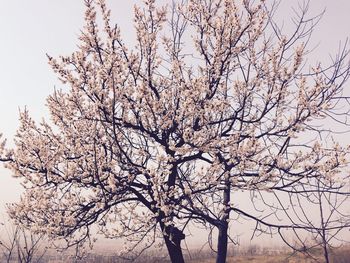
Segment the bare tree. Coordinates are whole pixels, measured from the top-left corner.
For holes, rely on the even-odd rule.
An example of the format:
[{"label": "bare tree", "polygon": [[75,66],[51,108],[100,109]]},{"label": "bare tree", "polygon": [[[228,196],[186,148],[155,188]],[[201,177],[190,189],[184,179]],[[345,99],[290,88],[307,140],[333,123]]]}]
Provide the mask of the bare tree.
[{"label": "bare tree", "polygon": [[[332,180],[316,180],[314,191],[309,191],[307,195],[303,195],[308,199],[306,203],[300,196],[298,202],[300,205],[301,215],[306,226],[305,228],[313,237],[314,242],[307,247],[304,243],[304,248],[315,248],[321,247],[322,249],[325,262],[329,263],[332,249],[344,244],[344,232],[349,230],[350,226],[350,213],[348,209],[348,206],[350,194],[348,181],[337,182],[331,179]],[[305,204],[309,204],[306,207]]]},{"label": "bare tree", "polygon": [[[0,157],[17,177],[23,178],[26,191],[20,202],[10,207],[10,214],[19,224],[65,240],[69,246],[91,241],[91,226],[96,224],[106,237],[126,239],[125,252],[134,253],[138,247],[138,254],[157,243],[158,237],[163,239],[172,262],[184,262],[182,243],[189,223],[200,224],[217,231],[217,262],[225,262],[230,238],[230,220],[241,217],[256,221],[256,232],[262,233],[275,231],[283,237],[282,231],[313,228],[299,221],[290,196],[301,196],[312,191],[314,179],[342,177],[341,169],[347,166],[347,149],[336,143],[330,145],[324,138],[325,133],[330,131],[319,124],[327,118],[346,123],[346,112],[341,112],[337,106],[344,100],[343,87],[349,76],[348,51],[344,47],[329,67],[306,65],[307,43],[318,18],[306,18],[307,5],[301,8],[295,21],[295,31],[285,35],[273,20],[275,7],[267,6],[264,1],[244,1],[240,4],[230,0],[195,0],[183,1],[173,6],[168,16],[166,7],[157,7],[154,0],[146,0],[144,8],[135,7],[136,48],[132,50],[124,44],[119,28],[110,23],[110,12],[103,1],[86,0],[85,27],[81,34],[79,49],[71,55],[55,59],[49,56],[49,63],[69,90],[56,90],[47,100],[52,122],[34,123],[26,109],[20,116],[21,126],[17,132],[14,149],[6,149],[2,144]],[[248,192],[253,210],[245,208],[247,202],[235,198],[238,191]],[[101,12],[103,25],[98,24],[96,6]],[[284,218],[281,224],[280,213]]]},{"label": "bare tree", "polygon": [[2,237],[0,241],[0,247],[2,248],[2,252],[3,256],[7,262],[12,262],[14,259],[16,262],[23,263],[40,262],[47,250],[47,246],[44,235],[40,234],[36,234],[29,231],[19,226],[11,225],[7,223],[1,223],[2,227]]}]

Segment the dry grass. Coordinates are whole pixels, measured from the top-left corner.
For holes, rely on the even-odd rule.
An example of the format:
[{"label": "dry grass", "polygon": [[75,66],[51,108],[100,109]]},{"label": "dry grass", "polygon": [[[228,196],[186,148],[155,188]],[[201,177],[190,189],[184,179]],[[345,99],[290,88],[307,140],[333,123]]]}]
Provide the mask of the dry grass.
[{"label": "dry grass", "polygon": [[[299,256],[295,256],[288,259],[288,255],[277,255],[269,256],[261,255],[259,256],[245,256],[231,257],[227,259],[227,263],[280,263],[312,263],[316,262],[314,260]],[[209,259],[207,260],[202,260],[198,261],[198,260],[189,261],[189,263],[211,263],[215,262],[215,259]]]},{"label": "dry grass", "polygon": [[[288,253],[275,255],[265,255],[243,256],[230,257],[227,259],[227,263],[314,263],[318,262],[320,263],[324,262],[322,251],[319,248],[311,253],[312,257],[300,254],[292,254]],[[331,254],[331,263],[350,263],[350,246],[345,248],[339,248],[334,250]],[[191,260],[187,262],[192,263],[211,263],[215,262],[215,259],[204,259],[206,260],[200,259],[202,260]]]},{"label": "dry grass", "polygon": [[[314,259],[302,254],[290,253],[288,249],[282,250],[266,251],[262,250],[254,251],[249,250],[235,251],[230,251],[230,255],[227,260],[227,263],[317,263],[323,263],[324,261],[322,251],[320,248],[315,248],[310,251],[310,253]],[[122,260],[112,254],[109,255],[105,254],[103,255],[91,253],[87,258],[77,262],[85,263],[127,263],[131,261]],[[136,260],[135,263],[170,263],[166,253],[156,253],[155,251],[146,253]],[[334,249],[331,253],[331,263],[350,263],[350,246],[345,247]],[[187,257],[185,261],[187,263],[215,263],[215,255],[209,251],[201,251],[197,253],[192,253],[192,258],[197,258],[191,260]],[[53,258],[49,259],[48,254],[47,257],[40,262],[70,263],[76,262],[69,257]],[[1,258],[0,256],[0,262],[3,262]]]}]

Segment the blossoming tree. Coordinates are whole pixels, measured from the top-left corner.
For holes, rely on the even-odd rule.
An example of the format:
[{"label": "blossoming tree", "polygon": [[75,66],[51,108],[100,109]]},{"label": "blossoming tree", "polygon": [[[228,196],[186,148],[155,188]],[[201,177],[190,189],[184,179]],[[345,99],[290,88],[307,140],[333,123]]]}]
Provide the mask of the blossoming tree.
[{"label": "blossoming tree", "polygon": [[[130,49],[122,40],[119,28],[110,23],[110,13],[103,0],[86,0],[85,27],[81,34],[79,49],[71,55],[58,58],[49,57],[50,65],[68,89],[57,90],[46,100],[52,121],[36,124],[26,111],[22,112],[14,149],[2,149],[1,158],[16,177],[23,178],[26,190],[20,202],[10,207],[10,214],[22,225],[54,237],[63,237],[71,246],[91,239],[91,228],[94,224],[106,237],[127,239],[126,251],[133,252],[137,245],[143,249],[152,246],[159,236],[163,238],[172,262],[185,262],[180,243],[185,239],[188,222],[200,223],[218,230],[217,247],[217,262],[225,262],[229,237],[229,224],[233,214],[255,220],[258,226],[274,227],[278,229],[304,227],[292,219],[280,226],[258,210],[252,213],[238,205],[244,201],[232,198],[238,190],[251,192],[254,196],[273,195],[278,199],[278,192],[292,194],[313,188],[312,180],[319,178],[332,180],[341,175],[340,168],[346,165],[347,150],[338,144],[326,145],[322,139],[322,130],[314,128],[319,121],[338,113],[336,106],[342,96],[342,88],[349,75],[349,68],[345,65],[346,51],[341,52],[331,67],[324,69],[319,65],[305,71],[304,58],[307,53],[306,43],[313,27],[301,11],[295,32],[289,36],[283,35],[272,19],[273,12],[263,1],[201,0],[183,1],[168,11],[167,7],[157,7],[154,0],[146,0],[144,8],[135,7],[136,48]],[[268,209],[289,215],[290,211],[283,205],[276,207],[264,201]],[[97,8],[101,11],[102,25],[97,22]]]}]

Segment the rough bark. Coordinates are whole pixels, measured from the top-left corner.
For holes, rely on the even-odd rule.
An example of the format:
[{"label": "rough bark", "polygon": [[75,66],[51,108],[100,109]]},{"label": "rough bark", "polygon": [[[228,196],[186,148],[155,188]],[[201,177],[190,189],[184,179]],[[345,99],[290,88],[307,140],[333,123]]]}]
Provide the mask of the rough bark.
[{"label": "rough bark", "polygon": [[166,226],[161,221],[160,225],[163,232],[163,235],[168,252],[170,258],[172,263],[185,263],[181,247],[181,242],[185,237],[185,235],[178,229],[174,227],[170,226]]}]

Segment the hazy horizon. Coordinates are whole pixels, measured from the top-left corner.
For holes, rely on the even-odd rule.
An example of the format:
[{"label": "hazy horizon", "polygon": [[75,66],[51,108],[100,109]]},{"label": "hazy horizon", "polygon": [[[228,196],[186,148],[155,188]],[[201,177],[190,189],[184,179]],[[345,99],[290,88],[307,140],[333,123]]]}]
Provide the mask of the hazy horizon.
[{"label": "hazy horizon", "polygon": [[[84,5],[82,1],[56,0],[33,0],[29,1],[19,0],[4,1],[0,0],[1,7],[0,12],[0,30],[2,37],[0,44],[0,118],[1,122],[0,131],[8,141],[8,145],[11,145],[18,125],[19,109],[27,108],[34,119],[39,122],[42,118],[48,118],[48,112],[46,106],[46,97],[53,92],[54,88],[59,88],[63,87],[47,63],[46,54],[56,57],[60,55],[67,55],[77,49],[78,36],[83,26]],[[344,44],[346,39],[350,37],[349,22],[350,1],[341,0],[334,2],[323,0],[321,1],[310,1],[310,14],[315,15],[326,9],[324,16],[316,28],[312,38],[311,45],[317,48],[310,56],[311,60],[329,61],[329,56],[337,53],[340,42]],[[134,36],[127,33],[133,31],[132,19],[133,4],[141,2],[134,0],[130,1],[107,2],[112,11],[112,18],[121,28],[121,32],[127,43],[131,43]],[[17,201],[21,192],[20,180],[12,178],[10,172],[0,166],[0,212],[4,212],[5,203]],[[278,18],[288,20],[291,11],[290,6],[297,6],[298,1],[292,1],[282,0]]]}]

